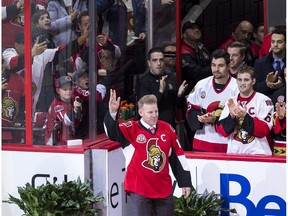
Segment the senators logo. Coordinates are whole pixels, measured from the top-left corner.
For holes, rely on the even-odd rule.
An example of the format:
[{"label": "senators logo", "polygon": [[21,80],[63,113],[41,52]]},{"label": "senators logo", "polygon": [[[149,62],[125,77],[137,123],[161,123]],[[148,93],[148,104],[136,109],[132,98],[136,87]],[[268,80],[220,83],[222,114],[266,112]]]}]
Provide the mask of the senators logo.
[{"label": "senators logo", "polygon": [[239,129],[235,135],[234,134],[234,139],[238,141],[243,143],[244,144],[248,144],[252,142],[255,138],[255,137],[248,134],[248,132],[242,129],[240,129],[240,131]]},{"label": "senators logo", "polygon": [[151,170],[155,172],[159,172],[164,168],[166,161],[166,156],[161,149],[157,144],[157,140],[159,139],[150,139],[147,143],[147,160],[145,160],[142,164],[142,166]]},{"label": "senators logo", "polygon": [[238,141],[243,143],[244,144],[248,144],[252,142],[255,138],[254,136],[249,135],[249,133],[242,128],[241,127],[241,126],[243,122],[243,120],[239,120],[238,123],[237,127],[237,131],[235,135],[234,134],[234,139]]},{"label": "senators logo", "polygon": [[2,116],[3,118],[8,120],[12,122],[14,122],[16,117],[19,110],[18,104],[11,98],[9,97],[5,97],[2,102]]}]

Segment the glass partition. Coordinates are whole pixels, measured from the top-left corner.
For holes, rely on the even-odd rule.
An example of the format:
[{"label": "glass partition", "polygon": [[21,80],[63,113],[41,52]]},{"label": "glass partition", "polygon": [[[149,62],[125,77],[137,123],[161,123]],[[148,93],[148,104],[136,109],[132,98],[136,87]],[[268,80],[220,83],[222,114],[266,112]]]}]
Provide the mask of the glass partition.
[{"label": "glass partition", "polygon": [[[182,60],[181,62],[182,28],[184,23],[189,20],[200,21],[202,36],[201,41],[211,54],[230,35],[236,25],[241,19],[248,18],[255,23],[263,22],[262,0],[257,1],[252,5],[246,0],[240,3],[231,0],[226,2],[205,0],[201,1],[136,0],[126,1],[53,0],[49,1],[45,0],[16,1],[2,0],[2,143],[14,143],[32,145],[66,145],[69,139],[94,140],[98,134],[104,133],[103,118],[106,112],[110,88],[115,89],[121,98],[121,105],[118,118],[120,122],[137,118],[137,101],[136,92],[140,78],[147,70],[147,53],[150,48],[157,46],[168,48],[164,52],[166,67],[171,71],[176,72],[178,84],[182,83]],[[232,8],[241,8],[240,12],[236,10],[228,11],[227,5]]]},{"label": "glass partition", "polygon": [[135,107],[136,103],[135,86],[137,75],[144,73],[146,66],[147,19],[147,9],[144,1],[133,1],[129,3],[120,1],[92,1],[84,0],[46,1],[42,0],[16,1],[2,0],[2,143],[24,144],[31,145],[66,145],[68,140],[73,139],[94,140],[97,135],[103,133],[103,118],[106,113],[110,87],[115,89],[122,100],[121,104],[123,109],[127,109],[127,114],[119,118],[125,121],[135,117]]}]

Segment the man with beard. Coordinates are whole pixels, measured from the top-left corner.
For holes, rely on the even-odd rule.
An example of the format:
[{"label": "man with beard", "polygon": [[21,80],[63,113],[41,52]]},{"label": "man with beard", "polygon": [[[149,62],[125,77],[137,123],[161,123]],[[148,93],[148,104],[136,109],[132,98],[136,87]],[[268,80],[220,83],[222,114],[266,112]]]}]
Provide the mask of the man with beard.
[{"label": "man with beard", "polygon": [[255,88],[258,92],[262,93],[270,97],[275,91],[279,89],[285,84],[284,75],[283,71],[286,66],[286,30],[281,28],[277,28],[272,32],[271,41],[271,50],[268,56],[263,57],[255,62],[255,69],[254,67],[256,80]]},{"label": "man with beard", "polygon": [[185,107],[185,97],[182,96],[187,87],[185,79],[178,89],[178,85],[175,73],[168,72],[165,68],[164,55],[162,48],[158,47],[153,47],[148,53],[148,58],[147,62],[149,67],[149,71],[144,76],[140,78],[137,91],[137,98],[143,97],[144,95],[153,94],[157,97],[159,112],[159,119],[167,122],[175,128],[176,124],[175,122],[176,114],[175,110],[176,106],[180,108]]},{"label": "man with beard", "polygon": [[215,152],[219,152],[226,153],[228,139],[215,132],[215,125],[221,114],[224,105],[228,98],[238,94],[238,89],[236,84],[236,80],[229,75],[229,54],[225,50],[221,49],[219,50],[215,50],[212,54],[211,68],[213,76],[208,77],[198,82],[188,97],[187,102],[188,106],[187,111],[187,120],[191,130],[195,133],[193,141],[193,149],[198,151]]}]

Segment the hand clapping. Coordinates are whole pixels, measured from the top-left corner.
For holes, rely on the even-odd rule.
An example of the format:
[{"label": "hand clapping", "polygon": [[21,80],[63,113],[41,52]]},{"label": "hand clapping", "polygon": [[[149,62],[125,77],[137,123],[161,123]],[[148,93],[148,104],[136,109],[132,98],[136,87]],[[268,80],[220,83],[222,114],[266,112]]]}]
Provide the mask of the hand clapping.
[{"label": "hand clapping", "polygon": [[240,101],[239,100],[237,104],[234,103],[233,99],[230,98],[228,101],[228,104],[229,112],[232,118],[238,117],[236,118],[242,119],[244,118],[247,112],[247,108],[246,105],[241,105]]},{"label": "hand clapping", "polygon": [[286,103],[284,102],[277,102],[275,105],[276,111],[277,116],[278,114],[279,119],[281,119],[281,120],[285,118],[286,116]]}]

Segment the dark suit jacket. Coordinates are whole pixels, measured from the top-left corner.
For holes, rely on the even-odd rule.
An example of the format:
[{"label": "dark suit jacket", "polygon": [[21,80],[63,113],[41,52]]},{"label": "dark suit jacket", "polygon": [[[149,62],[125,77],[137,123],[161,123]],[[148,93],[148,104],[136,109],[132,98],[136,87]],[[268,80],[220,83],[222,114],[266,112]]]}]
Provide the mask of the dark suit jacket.
[{"label": "dark suit jacket", "polygon": [[[273,66],[274,59],[271,52],[270,52],[268,56],[264,56],[263,58],[259,59],[256,60],[254,67],[256,82],[256,83],[254,86],[255,90],[268,96],[272,95],[272,94],[277,90],[271,89],[266,85],[266,76],[271,72],[275,72],[275,70]],[[284,66],[281,71],[280,70],[279,76],[281,76],[282,80],[285,81],[284,77],[283,68],[286,67],[286,58],[285,56],[283,60],[284,62]]]}]

